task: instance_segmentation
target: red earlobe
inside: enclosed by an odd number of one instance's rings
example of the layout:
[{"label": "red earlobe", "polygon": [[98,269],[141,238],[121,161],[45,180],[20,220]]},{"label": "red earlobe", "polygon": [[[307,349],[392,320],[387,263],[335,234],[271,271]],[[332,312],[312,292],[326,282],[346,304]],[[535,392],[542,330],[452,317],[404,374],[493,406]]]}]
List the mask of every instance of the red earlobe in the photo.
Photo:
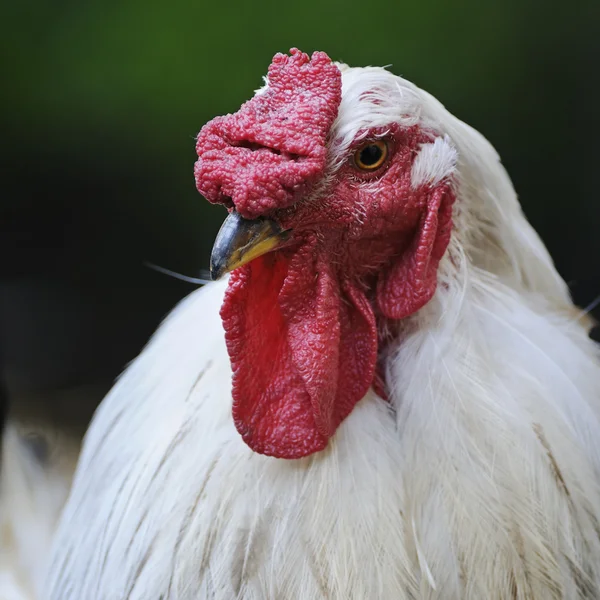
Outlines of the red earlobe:
[{"label": "red earlobe", "polygon": [[396,320],[404,318],[416,312],[432,298],[437,285],[437,268],[450,240],[452,224],[452,205],[455,198],[454,191],[445,183],[432,190],[427,200],[426,208],[419,223],[414,239],[403,255],[388,268],[380,277],[377,288],[377,299],[379,308],[385,317]]}]

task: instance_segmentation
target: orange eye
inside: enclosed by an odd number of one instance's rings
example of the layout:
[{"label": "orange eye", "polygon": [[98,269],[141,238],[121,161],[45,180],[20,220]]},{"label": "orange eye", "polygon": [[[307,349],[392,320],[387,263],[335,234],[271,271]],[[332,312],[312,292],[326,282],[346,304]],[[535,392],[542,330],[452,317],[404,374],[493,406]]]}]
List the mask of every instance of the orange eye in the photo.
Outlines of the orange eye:
[{"label": "orange eye", "polygon": [[371,140],[357,149],[354,154],[354,162],[357,167],[364,171],[373,171],[379,168],[385,161],[388,155],[388,147],[385,141],[380,140],[374,141]]}]

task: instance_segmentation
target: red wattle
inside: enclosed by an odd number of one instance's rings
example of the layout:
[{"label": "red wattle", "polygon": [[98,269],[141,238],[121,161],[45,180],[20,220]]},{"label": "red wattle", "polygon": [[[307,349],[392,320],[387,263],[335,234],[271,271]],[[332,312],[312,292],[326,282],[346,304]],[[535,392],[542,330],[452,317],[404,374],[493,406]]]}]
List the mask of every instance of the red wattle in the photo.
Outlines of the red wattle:
[{"label": "red wattle", "polygon": [[373,310],[363,291],[334,271],[323,250],[317,248],[314,242],[306,242],[290,255],[281,252],[261,257],[237,270],[232,274],[221,312],[233,371],[233,417],[236,427],[246,443],[256,452],[280,458],[299,458],[322,450],[341,422],[366,393],[373,380],[377,353],[377,332]]}]

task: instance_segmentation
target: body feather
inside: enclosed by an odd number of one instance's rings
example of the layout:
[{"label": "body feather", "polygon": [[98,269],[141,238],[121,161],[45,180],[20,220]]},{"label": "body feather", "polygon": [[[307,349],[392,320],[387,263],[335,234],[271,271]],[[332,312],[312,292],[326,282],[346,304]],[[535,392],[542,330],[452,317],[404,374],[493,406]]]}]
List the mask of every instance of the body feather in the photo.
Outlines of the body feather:
[{"label": "body feather", "polygon": [[[10,419],[3,433],[1,457],[0,486],[0,600],[32,600],[41,596],[53,536],[58,519],[68,494],[79,448],[79,440],[62,432],[54,430],[46,424],[44,427],[28,425]],[[43,445],[42,455],[37,450]]]}]

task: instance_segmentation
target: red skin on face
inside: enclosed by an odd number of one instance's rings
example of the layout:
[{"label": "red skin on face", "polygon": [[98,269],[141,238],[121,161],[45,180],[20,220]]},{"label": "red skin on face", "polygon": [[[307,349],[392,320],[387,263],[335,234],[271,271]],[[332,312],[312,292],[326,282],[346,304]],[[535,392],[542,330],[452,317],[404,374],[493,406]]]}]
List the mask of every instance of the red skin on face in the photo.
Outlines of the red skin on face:
[{"label": "red skin on face", "polygon": [[[256,452],[282,458],[299,458],[324,449],[337,428],[374,382],[378,345],[377,323],[387,319],[402,319],[422,307],[435,292],[437,267],[450,238],[453,191],[448,182],[416,190],[411,187],[411,166],[421,144],[434,139],[416,127],[403,129],[394,123],[385,129],[390,158],[376,173],[360,173],[350,160],[341,167],[314,201],[307,200],[323,176],[326,167],[327,137],[341,101],[341,73],[324,53],[315,53],[312,58],[292,49],[292,56],[277,55],[270,68],[268,90],[244,104],[238,113],[212,120],[198,135],[195,175],[198,189],[209,201],[233,206],[245,218],[268,216],[293,231],[292,243],[284,249],[259,258],[233,272],[221,311],[233,373],[233,420],[244,441]],[[369,136],[380,136],[383,131],[372,131]]]}]

